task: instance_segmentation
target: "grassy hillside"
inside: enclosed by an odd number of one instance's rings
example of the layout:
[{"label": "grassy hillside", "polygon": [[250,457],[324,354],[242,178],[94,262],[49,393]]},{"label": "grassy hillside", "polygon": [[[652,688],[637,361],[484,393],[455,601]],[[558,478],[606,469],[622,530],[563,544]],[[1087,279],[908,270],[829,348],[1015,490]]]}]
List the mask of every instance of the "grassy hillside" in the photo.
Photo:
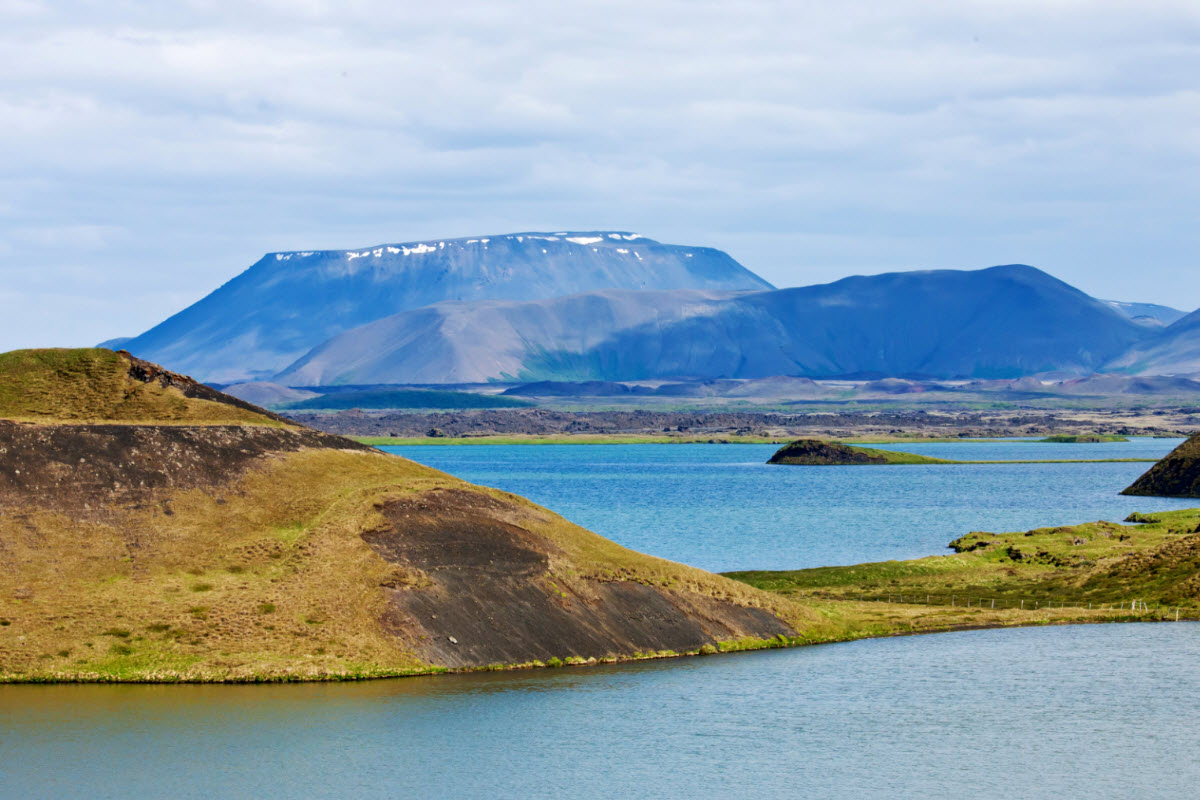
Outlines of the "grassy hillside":
[{"label": "grassy hillside", "polygon": [[[310,449],[269,459],[222,489],[192,488],[133,507],[90,513],[44,506],[0,517],[0,540],[8,566],[0,575],[0,679],[239,680],[350,677],[439,671],[421,626],[396,617],[389,592],[420,593],[443,580],[445,565],[419,567],[382,558],[362,534],[389,530],[388,505],[422,500],[438,510],[439,492],[459,491],[489,511],[477,531],[495,524],[541,542],[546,565],[527,580],[564,605],[614,583],[652,587],[698,603],[708,598],[782,615],[799,627],[820,621],[784,600],[706,572],[632,552],[513,495],[475,487],[404,459],[375,452]],[[501,599],[489,608],[501,633],[511,612]],[[436,598],[449,617],[460,601],[481,602],[484,596]],[[599,657],[630,657],[640,651],[616,643]],[[458,511],[445,509],[443,530],[451,530]],[[576,656],[566,644],[553,656],[565,661]],[[480,587],[490,579],[467,570]]]},{"label": "grassy hillside", "polygon": [[729,577],[824,610],[827,616],[851,626],[866,626],[883,633],[962,626],[1142,619],[1197,618],[1200,608],[1200,509],[1131,516],[1132,525],[1102,522],[1005,534],[971,533],[951,543],[957,554],[919,559],[779,572],[763,571],[728,573]]},{"label": "grassy hillside", "polygon": [[515,496],[479,487],[346,439],[287,424],[246,404],[125,354],[102,350],[7,353],[0,361],[3,390],[0,441],[0,681],[83,680],[296,680],[400,675],[457,669],[612,660],[792,643],[803,629],[820,627],[820,617],[785,600],[722,577],[627,550]]},{"label": "grassy hillside", "polygon": [[248,404],[220,394],[183,376],[169,372],[123,353],[98,348],[18,350],[0,354],[0,418],[46,422],[126,422],[172,424],[241,424],[282,425],[284,420]]}]

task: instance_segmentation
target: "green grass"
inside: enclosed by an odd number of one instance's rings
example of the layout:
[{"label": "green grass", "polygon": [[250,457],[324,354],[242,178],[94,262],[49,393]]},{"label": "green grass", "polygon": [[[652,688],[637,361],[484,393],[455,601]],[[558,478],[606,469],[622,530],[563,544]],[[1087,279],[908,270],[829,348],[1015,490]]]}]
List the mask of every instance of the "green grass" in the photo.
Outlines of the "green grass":
[{"label": "green grass", "polygon": [[22,350],[0,353],[0,418],[37,422],[144,423],[171,424],[256,424],[278,426],[282,423],[238,407],[213,401],[186,397],[177,388],[164,388],[156,381],[145,383],[130,377],[130,362],[118,353],[100,348]]},{"label": "green grass", "polygon": [[[0,547],[8,567],[0,576],[0,664],[0,681],[202,681],[328,680],[442,672],[445,668],[424,662],[378,623],[389,602],[380,587],[402,581],[418,590],[409,574],[379,557],[360,534],[384,525],[381,509],[388,499],[445,488],[481,493],[505,505],[553,555],[553,583],[563,591],[585,594],[594,581],[630,581],[768,609],[802,626],[816,623],[815,616],[783,599],[709,573],[628,550],[513,495],[474,486],[401,458],[371,451],[313,450],[274,456],[218,492],[202,489],[170,492],[172,515],[163,515],[158,504],[114,506],[101,518],[84,518],[50,508],[32,510],[26,515],[0,515]],[[128,531],[136,531],[142,546],[136,564],[128,558]],[[634,657],[617,652],[613,660]]]},{"label": "green grass", "polygon": [[[993,465],[1016,464],[1134,463],[1154,463],[1158,459],[1148,458],[1071,459],[981,460],[956,460],[935,458],[906,452],[872,448],[855,445],[842,445],[853,451],[867,455],[873,458],[883,458],[882,464],[877,462],[873,465]],[[855,464],[870,467],[873,464]],[[787,461],[777,463],[789,465]]]},{"label": "green grass", "polygon": [[1126,437],[1118,435],[1096,434],[1057,434],[1038,440],[1041,443],[1056,443],[1061,444],[1127,442],[1130,440]]},{"label": "green grass", "polygon": [[929,457],[905,452],[856,446],[849,446],[853,450],[865,453],[873,457],[882,457],[887,464],[900,465],[929,464],[943,464],[962,463],[948,460]]},{"label": "green grass", "polygon": [[872,601],[958,607],[969,601],[995,602],[998,609],[1038,608],[1048,604],[1073,608],[1120,606],[1136,599],[1155,606],[1183,607],[1200,614],[1195,580],[1200,571],[1200,509],[1131,516],[1132,524],[1100,522],[1004,534],[973,532],[950,543],[956,554],[918,559],[788,571],[752,571],[726,574],[758,588],[798,599]]}]

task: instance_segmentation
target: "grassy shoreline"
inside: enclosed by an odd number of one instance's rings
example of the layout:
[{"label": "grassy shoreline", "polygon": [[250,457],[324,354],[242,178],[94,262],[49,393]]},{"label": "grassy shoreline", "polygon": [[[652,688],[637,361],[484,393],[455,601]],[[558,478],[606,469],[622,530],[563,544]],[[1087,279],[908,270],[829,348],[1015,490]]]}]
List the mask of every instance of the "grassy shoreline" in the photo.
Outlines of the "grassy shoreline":
[{"label": "grassy shoreline", "polygon": [[169,665],[142,673],[81,671],[70,674],[0,674],[0,684],[59,683],[276,683],[310,681],[341,681],[636,662],[647,660],[856,641],[866,639],[962,631],[1053,625],[1144,622],[1200,621],[1200,608],[1192,585],[1200,559],[1200,508],[1131,516],[1124,524],[1100,522],[1006,534],[970,533],[950,543],[956,554],[916,559],[786,571],[725,572],[725,576],[778,597],[777,613],[798,635],[725,641],[684,652],[662,650],[584,659],[576,656],[457,669],[410,663],[393,665],[344,662],[327,670],[231,672],[216,668],[175,672]]},{"label": "grassy shoreline", "polygon": [[[753,436],[729,436],[720,438],[636,435],[556,435],[552,436],[499,436],[454,438],[448,437],[349,437],[356,441],[376,447],[387,446],[476,446],[499,445],[590,445],[653,444],[784,444],[787,439]],[[1147,458],[1059,459],[991,460],[953,460],[919,456],[895,451],[871,451],[889,454],[888,465],[961,465],[1154,463],[1159,459]],[[913,441],[914,443],[986,442],[990,440],[931,439]],[[849,444],[850,440],[829,440]],[[856,446],[862,443],[855,439]]]},{"label": "grassy shoreline", "polygon": [[[847,643],[875,639],[941,634],[969,631],[1070,625],[1187,622],[1200,622],[1200,613],[1176,616],[1161,609],[1142,611],[1094,611],[1067,608],[1042,610],[1022,615],[993,616],[989,614],[957,621],[938,620],[915,613],[892,625],[867,621],[860,627],[837,632],[766,639],[748,639],[720,642],[714,646],[684,652],[658,651],[626,656],[558,659],[455,669],[434,666],[403,670],[367,669],[360,671],[305,674],[276,674],[224,676],[220,674],[179,676],[172,675],[120,677],[100,674],[57,677],[43,675],[29,676],[0,674],[0,686],[129,684],[148,685],[229,685],[350,682],[492,672],[629,664],[654,660],[707,656]],[[815,606],[832,617],[842,616],[847,609],[832,604]],[[908,604],[901,610],[920,611],[920,604]]]}]

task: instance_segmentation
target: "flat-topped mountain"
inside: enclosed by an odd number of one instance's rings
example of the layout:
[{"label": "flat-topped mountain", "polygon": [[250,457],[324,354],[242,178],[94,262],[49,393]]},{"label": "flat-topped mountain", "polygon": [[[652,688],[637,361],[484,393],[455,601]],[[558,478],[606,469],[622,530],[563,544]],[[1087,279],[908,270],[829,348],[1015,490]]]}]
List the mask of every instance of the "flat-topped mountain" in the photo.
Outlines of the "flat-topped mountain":
[{"label": "flat-topped mountain", "polygon": [[627,550],[519,497],[471,484],[350,440],[289,424],[255,407],[119,352],[50,350],[0,354],[0,680],[281,680],[394,675],[464,668],[712,651],[724,643],[789,642],[819,617],[798,605],[712,574]]},{"label": "flat-topped mountain", "polygon": [[635,292],[605,291],[532,302],[445,303],[388,317],[341,334],[319,346],[279,374],[275,381],[291,385],[512,381],[611,381],[668,378],[761,378],[784,375],[815,378],[862,374],[1005,378],[1055,371],[1089,373],[1154,334],[1104,303],[1030,266],[1010,265],[975,271],[924,271],[849,278],[826,285],[745,293],[706,291]]},{"label": "flat-topped mountain", "polygon": [[665,244],[631,232],[597,232],[523,233],[379,245],[360,249],[271,253],[213,293],[121,346],[136,354],[206,380],[228,383],[275,374],[319,344],[348,329],[400,312],[444,301],[536,300],[602,289],[664,290],[669,289],[746,290],[772,288],[720,250]]}]

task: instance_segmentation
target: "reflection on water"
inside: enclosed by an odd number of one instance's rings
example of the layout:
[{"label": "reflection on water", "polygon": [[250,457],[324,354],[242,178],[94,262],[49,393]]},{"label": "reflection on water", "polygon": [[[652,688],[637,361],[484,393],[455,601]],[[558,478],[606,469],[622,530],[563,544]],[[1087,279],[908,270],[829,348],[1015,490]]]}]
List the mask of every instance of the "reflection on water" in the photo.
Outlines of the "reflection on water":
[{"label": "reflection on water", "polygon": [[[640,445],[440,446],[385,448],[471,481],[519,493],[590,529],[633,549],[711,570],[788,569],[918,557],[946,552],[946,543],[972,530],[1011,531],[1108,519],[1121,520],[1134,511],[1154,511],[1195,506],[1196,500],[1126,497],[1118,494],[1150,466],[1145,463],[807,467],[766,465],[775,445]],[[892,447],[937,457],[965,460],[1160,458],[1182,441],[1143,438],[1123,443],[1061,445],[1024,442],[997,442],[896,445]]]},{"label": "reflection on water", "polygon": [[978,631],[622,666],[390,680],[351,684],[249,686],[0,686],[0,795],[15,797],[333,797],[337,796],[456,797],[541,795],[827,797],[1180,797],[1192,795],[1200,774],[1194,754],[1200,742],[1195,664],[1200,662],[1200,624],[1179,623]]}]

